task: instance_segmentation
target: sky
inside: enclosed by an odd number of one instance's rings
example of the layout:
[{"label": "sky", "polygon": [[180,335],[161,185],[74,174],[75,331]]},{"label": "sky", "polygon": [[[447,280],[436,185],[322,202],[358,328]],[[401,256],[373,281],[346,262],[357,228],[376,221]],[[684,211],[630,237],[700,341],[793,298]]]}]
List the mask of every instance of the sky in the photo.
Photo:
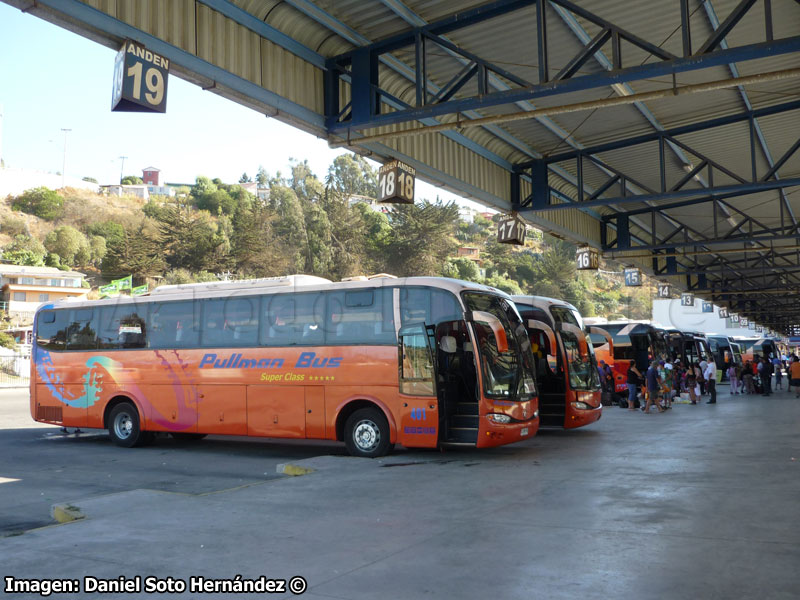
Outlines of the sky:
[{"label": "sky", "polygon": [[[118,183],[124,155],[124,174],[141,176],[142,168],[155,167],[162,171],[162,181],[192,183],[198,175],[221,178],[225,183],[236,183],[244,172],[253,178],[261,165],[270,173],[290,174],[290,159],[307,159],[313,172],[322,179],[334,157],[347,151],[329,149],[325,141],[170,75],[168,82],[166,114],[112,112],[110,108],[115,51],[0,2],[0,104],[3,113],[0,153],[7,167],[62,172],[66,137],[66,176],[95,178],[101,184]],[[458,200],[460,204],[478,206],[451,193],[418,181],[416,198]]]}]

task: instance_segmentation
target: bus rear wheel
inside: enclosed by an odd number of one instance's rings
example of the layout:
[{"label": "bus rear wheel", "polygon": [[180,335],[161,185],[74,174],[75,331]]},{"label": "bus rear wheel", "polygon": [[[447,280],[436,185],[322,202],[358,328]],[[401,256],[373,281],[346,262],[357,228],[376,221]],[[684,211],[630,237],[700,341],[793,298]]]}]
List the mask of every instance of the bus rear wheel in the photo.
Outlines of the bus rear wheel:
[{"label": "bus rear wheel", "polygon": [[138,411],[134,405],[128,402],[124,402],[119,404],[112,409],[108,419],[108,427],[109,435],[116,445],[128,448],[143,445],[152,440],[153,436],[150,432],[142,431],[140,425],[140,421]]},{"label": "bus rear wheel", "polygon": [[394,446],[390,443],[390,433],[388,423],[382,412],[375,408],[362,408],[350,415],[345,424],[345,444],[348,451],[352,456],[373,458],[386,455]]}]

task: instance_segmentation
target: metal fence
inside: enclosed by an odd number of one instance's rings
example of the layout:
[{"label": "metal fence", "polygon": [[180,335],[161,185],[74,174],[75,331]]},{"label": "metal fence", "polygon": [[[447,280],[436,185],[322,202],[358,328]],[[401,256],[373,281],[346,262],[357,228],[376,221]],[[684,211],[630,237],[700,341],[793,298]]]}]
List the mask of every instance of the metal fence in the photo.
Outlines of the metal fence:
[{"label": "metal fence", "polygon": [[0,355],[0,387],[24,387],[29,385],[30,379],[31,358],[29,353],[19,351],[15,352],[9,351]]}]

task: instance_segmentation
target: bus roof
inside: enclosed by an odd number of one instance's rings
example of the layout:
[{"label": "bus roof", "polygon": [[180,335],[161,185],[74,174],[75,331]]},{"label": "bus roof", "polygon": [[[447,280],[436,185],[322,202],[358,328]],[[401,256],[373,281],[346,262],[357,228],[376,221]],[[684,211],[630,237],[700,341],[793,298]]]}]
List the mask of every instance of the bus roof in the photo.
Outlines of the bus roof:
[{"label": "bus roof", "polygon": [[[429,286],[450,291],[455,294],[468,290],[491,293],[511,300],[511,296],[499,289],[489,286],[455,279],[439,277],[410,277],[406,278],[381,278],[362,281],[331,282],[322,278],[313,278],[321,281],[313,283],[309,280],[299,280],[304,283],[274,284],[271,278],[267,280],[241,280],[238,286],[227,287],[217,286],[204,287],[192,284],[181,284],[189,287],[171,286],[170,292],[155,294],[155,290],[149,295],[131,297],[121,296],[99,300],[61,301],[43,304],[39,310],[67,307],[73,308],[105,306],[123,304],[138,304],[191,299],[199,299],[223,297],[226,293],[238,297],[257,295],[299,292],[319,292],[335,290],[364,289],[388,287]],[[243,284],[248,281],[254,282],[249,284]]]},{"label": "bus roof", "polygon": [[579,313],[578,309],[573,305],[563,300],[548,297],[523,295],[515,295],[511,297],[514,302],[529,303],[542,307],[547,306],[561,306],[575,311]]}]

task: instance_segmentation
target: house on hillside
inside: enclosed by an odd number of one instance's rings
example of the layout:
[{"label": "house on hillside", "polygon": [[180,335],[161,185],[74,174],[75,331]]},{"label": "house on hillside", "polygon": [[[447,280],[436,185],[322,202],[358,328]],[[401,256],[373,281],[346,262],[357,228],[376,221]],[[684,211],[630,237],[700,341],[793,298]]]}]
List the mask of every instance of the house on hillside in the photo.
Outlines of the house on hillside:
[{"label": "house on hillside", "polygon": [[0,289],[1,293],[0,308],[10,317],[20,322],[30,321],[38,307],[43,303],[61,300],[66,298],[85,299],[90,289],[82,286],[85,278],[83,273],[72,271],[64,271],[51,267],[38,267],[0,264]]},{"label": "house on hillside", "polygon": [[148,200],[150,195],[147,184],[135,184],[127,185],[115,184],[113,185],[104,185],[100,186],[103,192],[107,194],[120,197],[124,195],[131,195],[140,198],[144,200]]},{"label": "house on hillside", "polygon": [[175,190],[166,183],[162,185],[161,180],[161,171],[153,166],[142,170],[142,178],[144,183],[147,187],[148,194],[170,197],[174,197],[176,194]]}]

